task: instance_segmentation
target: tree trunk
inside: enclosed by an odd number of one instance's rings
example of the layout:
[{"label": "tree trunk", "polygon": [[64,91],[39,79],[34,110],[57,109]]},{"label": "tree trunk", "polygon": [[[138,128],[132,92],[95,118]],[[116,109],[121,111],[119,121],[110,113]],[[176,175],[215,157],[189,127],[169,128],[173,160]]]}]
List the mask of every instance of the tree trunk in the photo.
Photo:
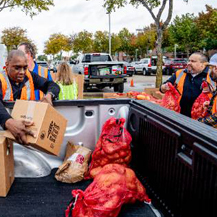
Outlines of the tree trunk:
[{"label": "tree trunk", "polygon": [[162,55],[163,57],[162,52],[162,45],[163,31],[159,26],[157,29],[157,42],[156,46],[157,60],[157,64],[156,81],[156,85],[155,83],[156,88],[159,88],[162,83]]}]

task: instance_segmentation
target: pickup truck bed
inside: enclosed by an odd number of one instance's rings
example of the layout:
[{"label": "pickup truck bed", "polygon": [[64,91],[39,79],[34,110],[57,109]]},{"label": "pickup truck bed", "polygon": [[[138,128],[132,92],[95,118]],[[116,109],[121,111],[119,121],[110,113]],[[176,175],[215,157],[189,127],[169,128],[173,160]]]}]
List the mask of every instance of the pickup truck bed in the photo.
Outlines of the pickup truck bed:
[{"label": "pickup truck bed", "polygon": [[[15,173],[16,177],[15,182],[6,198],[0,198],[0,217],[25,216],[63,216],[66,208],[71,198],[71,189],[76,188],[85,189],[90,182],[82,182],[71,185],[58,182],[54,179],[55,168],[61,165],[64,155],[67,141],[72,141],[76,144],[82,143],[86,147],[93,149],[99,137],[103,124],[108,118],[113,117],[119,118],[122,117],[126,118],[126,126],[132,137],[132,159],[131,166],[137,174],[137,176],[144,185],[155,209],[151,206],[141,203],[137,203],[132,205],[128,204],[123,207],[119,216],[124,217],[158,217],[162,216],[169,217],[217,217],[217,130],[182,115],[166,109],[155,104],[145,101],[139,101],[124,99],[100,99],[98,100],[79,100],[60,102],[54,102],[54,107],[68,119],[68,125],[62,146],[61,152],[59,157],[54,157],[32,150],[25,151],[19,149],[20,145],[15,144]],[[17,178],[27,175],[33,175],[32,177],[42,176],[44,171],[44,178]],[[33,171],[30,172],[32,162]],[[11,104],[7,108],[12,109]],[[45,169],[40,170],[40,166]]]},{"label": "pickup truck bed", "polygon": [[[92,182],[89,180],[84,181],[73,184],[62,183],[57,181],[54,177],[56,170],[57,169],[53,169],[50,175],[46,177],[34,179],[32,178],[16,178],[14,183],[7,197],[8,198],[0,198],[0,217],[25,217],[46,216],[59,217],[64,216],[64,212],[68,204],[72,197],[71,194],[72,189],[80,189],[85,190],[87,186]],[[139,203],[128,205],[123,207],[119,216],[122,217],[157,217],[152,209],[149,205],[144,203],[138,202]]]}]

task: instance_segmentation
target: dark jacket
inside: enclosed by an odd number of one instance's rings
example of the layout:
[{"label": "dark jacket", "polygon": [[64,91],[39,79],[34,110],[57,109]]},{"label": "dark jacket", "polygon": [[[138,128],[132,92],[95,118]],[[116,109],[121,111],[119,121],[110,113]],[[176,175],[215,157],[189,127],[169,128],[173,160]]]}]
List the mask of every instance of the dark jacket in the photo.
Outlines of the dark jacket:
[{"label": "dark jacket", "polygon": [[[47,79],[43,78],[38,75],[34,73],[31,73],[33,80],[35,90],[40,90],[44,93],[47,94],[45,93],[51,92],[57,99],[60,89],[58,85],[52,81],[48,81]],[[11,118],[10,114],[7,112],[3,104],[3,100],[2,87],[1,80],[0,83],[0,124],[4,129],[4,125],[6,121],[10,118]],[[11,85],[13,93],[14,100],[19,99],[20,99],[22,89],[28,79],[28,78],[26,75],[22,83],[17,84],[9,78]]]}]

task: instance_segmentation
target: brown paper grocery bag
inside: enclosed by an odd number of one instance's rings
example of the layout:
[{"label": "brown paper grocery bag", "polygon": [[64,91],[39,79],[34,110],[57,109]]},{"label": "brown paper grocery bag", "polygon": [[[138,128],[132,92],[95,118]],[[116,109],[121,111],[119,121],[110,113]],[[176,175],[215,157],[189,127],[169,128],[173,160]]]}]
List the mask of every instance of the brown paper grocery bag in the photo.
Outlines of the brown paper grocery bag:
[{"label": "brown paper grocery bag", "polygon": [[80,181],[84,179],[84,175],[88,169],[88,162],[91,154],[91,150],[85,147],[77,145],[71,144],[73,143],[68,143],[67,146],[66,155],[63,164],[60,166],[55,175],[55,178],[59,181],[67,183],[75,183]]}]

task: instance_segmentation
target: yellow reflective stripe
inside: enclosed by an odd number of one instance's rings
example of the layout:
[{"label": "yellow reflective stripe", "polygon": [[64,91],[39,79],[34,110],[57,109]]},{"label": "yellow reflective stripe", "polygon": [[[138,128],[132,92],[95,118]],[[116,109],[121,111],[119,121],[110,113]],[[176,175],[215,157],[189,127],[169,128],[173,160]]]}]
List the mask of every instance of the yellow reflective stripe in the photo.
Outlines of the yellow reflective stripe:
[{"label": "yellow reflective stripe", "polygon": [[184,73],[184,70],[182,70],[179,74],[177,78],[176,79],[175,83],[176,83],[177,86],[179,82]]},{"label": "yellow reflective stripe", "polygon": [[31,89],[29,80],[25,83],[27,94],[27,100],[30,100],[31,98]]},{"label": "yellow reflective stripe", "polygon": [[48,76],[48,69],[40,66],[38,66],[38,71],[40,76],[46,78],[47,80]]},{"label": "yellow reflective stripe", "polygon": [[8,76],[7,76],[5,71],[3,71],[2,74],[7,84],[7,86],[5,94],[3,97],[4,102],[5,101],[9,101],[11,99],[12,91],[11,85],[9,80]]}]

